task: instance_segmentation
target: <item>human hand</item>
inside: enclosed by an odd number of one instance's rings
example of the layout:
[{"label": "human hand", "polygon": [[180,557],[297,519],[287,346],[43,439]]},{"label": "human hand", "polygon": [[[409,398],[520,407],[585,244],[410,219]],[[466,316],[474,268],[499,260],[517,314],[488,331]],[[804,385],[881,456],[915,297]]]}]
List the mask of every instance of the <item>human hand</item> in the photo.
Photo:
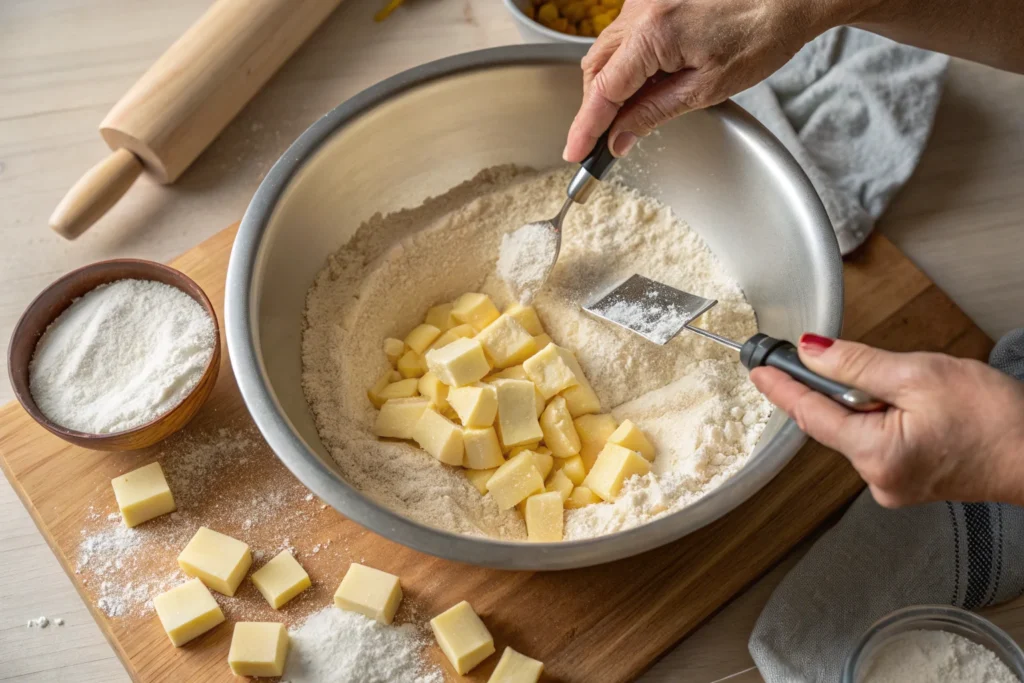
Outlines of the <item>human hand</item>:
[{"label": "human hand", "polygon": [[592,149],[599,137],[610,127],[610,149],[616,157],[624,156],[638,139],[670,119],[692,110],[714,105],[764,79],[788,61],[806,42],[836,23],[839,17],[825,16],[836,12],[842,3],[809,0],[626,0],[619,16],[600,35],[583,60],[583,102],[569,132],[563,156],[569,162],[580,162]]},{"label": "human hand", "polygon": [[751,371],[751,380],[772,402],[790,415],[804,431],[821,443],[844,454],[868,484],[878,504],[891,507],[942,500],[1024,503],[1024,384],[981,363],[933,353],[891,353],[856,343],[804,334],[798,346],[801,361],[813,371],[868,392],[892,406],[882,413],[855,413],[800,384],[775,368],[763,367]]}]

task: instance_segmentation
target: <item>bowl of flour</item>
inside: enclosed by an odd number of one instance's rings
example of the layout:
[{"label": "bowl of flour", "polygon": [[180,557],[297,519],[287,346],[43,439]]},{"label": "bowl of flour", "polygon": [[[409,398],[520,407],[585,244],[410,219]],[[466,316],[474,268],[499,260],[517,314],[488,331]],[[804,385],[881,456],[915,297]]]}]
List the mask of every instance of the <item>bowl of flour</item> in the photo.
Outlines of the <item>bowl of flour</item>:
[{"label": "bowl of flour", "polygon": [[991,622],[966,610],[945,605],[923,605],[900,609],[876,622],[862,637],[850,655],[843,674],[843,683],[932,683],[939,680],[945,683],[1019,683],[1024,680],[1024,653],[1008,634]]},{"label": "bowl of flour", "polygon": [[295,143],[269,173],[250,205],[233,248],[227,283],[225,326],[231,360],[245,403],[274,451],[306,486],[348,517],[385,537],[430,554],[469,563],[513,569],[558,569],[592,565],[643,552],[684,536],[729,512],[765,485],[795,454],[806,438],[755,391],[734,355],[686,334],[662,348],[582,314],[580,304],[634,272],[720,301],[705,323],[711,328],[741,339],[757,330],[788,339],[807,331],[836,336],[842,323],[842,271],[836,239],[816,193],[791,157],[761,125],[730,102],[671,122],[616,166],[616,176],[568,214],[558,263],[532,303],[552,341],[573,351],[606,412],[639,425],[657,448],[650,475],[629,479],[615,502],[566,511],[564,541],[542,545],[526,543],[523,522],[410,443],[382,442],[371,433],[375,410],[365,395],[384,370],[381,339],[404,336],[430,307],[470,291],[485,293],[501,308],[513,301],[497,262],[503,237],[519,227],[558,212],[571,169],[558,157],[578,103],[578,51],[563,45],[524,45],[474,52],[424,65],[372,87],[325,116]]},{"label": "bowl of flour", "polygon": [[14,393],[28,413],[50,432],[74,444],[97,450],[133,450],[157,443],[189,422],[211,393],[218,373],[220,357],[219,327],[212,304],[198,285],[179,271],[159,263],[132,259],[117,259],[92,264],[71,272],[51,284],[30,304],[14,329],[7,363]]}]

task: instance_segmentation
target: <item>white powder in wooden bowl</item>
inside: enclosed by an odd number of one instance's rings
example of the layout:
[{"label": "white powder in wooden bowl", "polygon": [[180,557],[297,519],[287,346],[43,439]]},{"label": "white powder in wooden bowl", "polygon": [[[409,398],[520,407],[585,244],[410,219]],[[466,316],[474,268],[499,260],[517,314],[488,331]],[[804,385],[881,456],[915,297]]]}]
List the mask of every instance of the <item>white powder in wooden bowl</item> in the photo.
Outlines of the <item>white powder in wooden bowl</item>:
[{"label": "white powder in wooden bowl", "polygon": [[[702,325],[733,338],[746,338],[756,332],[756,318],[740,290],[698,235],[662,204],[614,183],[603,183],[585,205],[574,206],[567,215],[558,263],[532,303],[553,341],[574,351],[605,407],[620,419],[629,418],[648,433],[658,452],[651,475],[629,481],[618,501],[566,512],[566,539],[585,538],[632,527],[688,505],[725,481],[744,465],[770,414],[771,406],[753,387],[735,354],[695,335],[681,335],[663,347],[585,313],[580,306],[635,272],[721,303],[702,318]],[[370,432],[376,412],[364,393],[388,367],[380,343],[385,337],[402,337],[421,320],[427,308],[472,290],[488,293],[501,308],[514,300],[496,264],[503,235],[541,217],[555,214],[563,201],[569,171],[536,173],[502,167],[481,172],[476,178],[416,208],[370,219],[330,260],[308,293],[303,348],[303,385],[321,437],[348,481],[382,504],[414,520],[449,531],[511,539],[525,539],[525,528],[516,511],[500,511],[489,497],[482,497],[460,473],[439,463],[412,444],[379,441]]]}]

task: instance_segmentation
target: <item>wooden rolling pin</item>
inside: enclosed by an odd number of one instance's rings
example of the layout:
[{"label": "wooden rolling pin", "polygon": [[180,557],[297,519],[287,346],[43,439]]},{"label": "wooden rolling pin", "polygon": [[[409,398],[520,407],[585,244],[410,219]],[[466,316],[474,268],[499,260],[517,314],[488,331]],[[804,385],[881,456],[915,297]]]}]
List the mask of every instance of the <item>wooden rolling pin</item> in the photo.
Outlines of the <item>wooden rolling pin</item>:
[{"label": "wooden rolling pin", "polygon": [[69,191],[50,216],[50,227],[67,239],[75,239],[114,205],[144,169],[160,183],[169,184],[177,179],[265,83],[339,4],[342,0],[219,0],[175,42],[115,105],[100,125],[101,135],[113,152],[87,172]]}]

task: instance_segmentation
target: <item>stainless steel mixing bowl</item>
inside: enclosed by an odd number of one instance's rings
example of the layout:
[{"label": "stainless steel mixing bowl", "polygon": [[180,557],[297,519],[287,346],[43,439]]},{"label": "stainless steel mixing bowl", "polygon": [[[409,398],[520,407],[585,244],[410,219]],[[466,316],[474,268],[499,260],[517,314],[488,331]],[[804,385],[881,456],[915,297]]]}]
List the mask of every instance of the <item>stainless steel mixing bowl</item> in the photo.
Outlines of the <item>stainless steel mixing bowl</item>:
[{"label": "stainless steel mixing bowl", "polygon": [[[553,44],[504,47],[459,55],[406,71],[357,95],[314,124],[285,152],[258,189],[243,219],[231,256],[226,289],[226,333],[231,362],[244,400],[262,434],[289,469],[319,497],[350,518],[385,537],[429,554],[469,563],[511,569],[551,570],[593,565],[640,553],[680,538],[730,512],[768,482],[795,454],[806,438],[784,415],[774,415],[748,465],[728,482],[689,508],[634,529],[589,540],[551,544],[509,543],[451,534],[410,521],[375,503],[345,482],[320,440],[302,390],[300,348],[306,291],[326,260],[370,215],[418,205],[428,196],[440,194],[489,166],[512,163],[540,168],[559,166],[566,131],[580,101],[579,47]],[[841,327],[842,279],[840,254],[830,223],[813,188],[797,164],[772,135],[736,105],[729,103],[689,114],[665,126],[636,159],[619,165],[627,183],[664,201],[699,232],[742,285],[765,333],[791,339],[806,331],[835,336]]]}]

